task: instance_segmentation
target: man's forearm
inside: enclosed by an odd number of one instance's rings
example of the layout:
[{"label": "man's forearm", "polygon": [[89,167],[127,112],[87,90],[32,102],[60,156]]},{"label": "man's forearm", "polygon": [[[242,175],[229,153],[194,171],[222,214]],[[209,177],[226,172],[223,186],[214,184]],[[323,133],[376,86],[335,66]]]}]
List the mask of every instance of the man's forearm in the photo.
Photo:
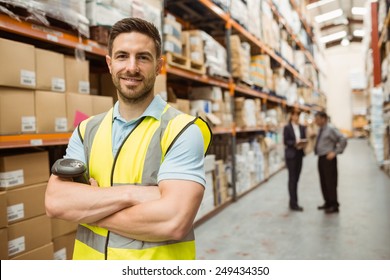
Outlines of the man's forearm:
[{"label": "man's forearm", "polygon": [[159,185],[166,185],[160,188],[162,196],[157,200],[139,204],[132,207],[121,210],[97,222],[96,225],[106,228],[111,231],[129,238],[151,242],[156,242],[170,240],[181,240],[188,232],[192,225],[203,196],[204,188],[200,184],[182,180],[174,180],[161,183]]},{"label": "man's forearm", "polygon": [[141,186],[119,186],[104,188],[66,181],[58,177],[53,175],[49,181],[46,193],[46,211],[49,217],[54,217],[66,220],[82,223],[92,223],[104,218],[118,211],[142,202],[159,198],[159,191],[157,187],[148,187],[147,190],[140,191]]}]

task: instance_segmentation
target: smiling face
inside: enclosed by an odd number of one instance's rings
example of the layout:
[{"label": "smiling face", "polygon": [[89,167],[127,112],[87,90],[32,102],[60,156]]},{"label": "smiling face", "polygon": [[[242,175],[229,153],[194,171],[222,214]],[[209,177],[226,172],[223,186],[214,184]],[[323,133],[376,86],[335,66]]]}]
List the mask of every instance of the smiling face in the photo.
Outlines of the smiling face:
[{"label": "smiling face", "polygon": [[136,104],[148,99],[152,99],[154,95],[153,90],[156,77],[161,70],[162,62],[161,58],[156,56],[156,48],[153,39],[143,34],[136,32],[122,33],[117,36],[113,42],[111,56],[107,55],[106,60],[108,66],[111,74],[113,82],[117,90],[119,100],[125,103],[132,104]]}]

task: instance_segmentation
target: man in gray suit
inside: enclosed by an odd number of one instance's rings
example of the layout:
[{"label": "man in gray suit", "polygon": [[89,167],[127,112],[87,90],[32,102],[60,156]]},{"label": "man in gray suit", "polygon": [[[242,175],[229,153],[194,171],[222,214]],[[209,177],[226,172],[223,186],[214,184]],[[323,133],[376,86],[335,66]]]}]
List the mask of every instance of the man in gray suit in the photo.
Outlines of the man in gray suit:
[{"label": "man in gray suit", "polygon": [[318,168],[322,193],[325,201],[324,205],[318,207],[319,210],[324,210],[327,214],[339,212],[339,204],[337,196],[337,183],[338,179],[337,160],[337,155],[343,153],[344,150],[347,144],[346,138],[334,127],[328,124],[328,115],[324,112],[317,112],[315,116],[315,123],[320,127],[314,151],[317,156],[318,154]]}]

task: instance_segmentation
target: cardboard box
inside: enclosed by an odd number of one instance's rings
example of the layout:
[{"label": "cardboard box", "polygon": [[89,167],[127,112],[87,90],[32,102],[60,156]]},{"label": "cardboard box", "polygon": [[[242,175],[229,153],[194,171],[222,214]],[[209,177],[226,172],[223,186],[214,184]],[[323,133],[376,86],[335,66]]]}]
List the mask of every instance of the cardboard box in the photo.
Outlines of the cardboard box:
[{"label": "cardboard box", "polygon": [[35,46],[6,39],[0,38],[0,65],[3,67],[0,67],[0,85],[13,87],[28,88],[35,88],[36,84],[35,61],[35,56],[34,47]]},{"label": "cardboard box", "polygon": [[60,93],[48,91],[35,91],[35,101],[36,123],[36,129],[37,133],[44,133],[67,132],[68,130],[67,118],[66,109],[66,97],[64,93]]},{"label": "cardboard box", "polygon": [[6,228],[0,228],[0,260],[7,260],[8,258],[8,229]]},{"label": "cardboard box", "polygon": [[214,87],[210,86],[206,86],[204,87],[193,87],[190,92],[189,95],[189,99],[192,100],[208,100],[212,101],[217,99],[214,96]]},{"label": "cardboard box", "polygon": [[204,51],[204,42],[203,37],[205,32],[201,30],[192,30],[188,31],[185,31],[189,33],[190,51]]},{"label": "cardboard box", "polygon": [[27,90],[14,88],[10,88],[0,87],[0,135],[14,134],[27,133],[31,133],[36,131],[36,124],[34,102],[34,92],[31,90]]},{"label": "cardboard box", "polygon": [[2,191],[4,192],[0,192],[0,228],[3,228],[7,226],[7,201],[6,192]]},{"label": "cardboard box", "polygon": [[167,16],[164,19],[163,35],[168,35],[176,37],[177,39],[181,39],[182,27],[182,25],[178,22],[176,21],[174,17],[171,17]]},{"label": "cardboard box", "polygon": [[8,227],[8,253],[9,257],[13,257],[40,247],[51,242],[52,238],[51,232],[50,219],[46,215],[43,215],[16,223]]},{"label": "cardboard box", "polygon": [[0,190],[7,190],[13,188],[40,183],[47,182],[50,175],[50,171],[48,154],[47,150],[39,152],[20,154],[4,156],[0,157]]},{"label": "cardboard box", "polygon": [[54,259],[57,260],[71,260],[73,256],[74,244],[75,242],[76,232],[73,232],[53,239],[54,249]]},{"label": "cardboard box", "polygon": [[91,96],[92,98],[92,114],[95,115],[108,111],[112,106],[113,108],[113,99],[112,97],[104,96]]},{"label": "cardboard box", "polygon": [[53,252],[53,243],[49,243],[40,247],[21,254],[11,259],[12,260],[53,260],[54,253]]},{"label": "cardboard box", "polygon": [[165,74],[159,74],[156,78],[154,86],[154,93],[155,95],[159,94],[165,101],[169,100],[168,96],[167,85],[167,75]]},{"label": "cardboard box", "polygon": [[92,96],[83,94],[71,93],[66,93],[66,105],[67,117],[68,131],[73,131],[76,126],[83,120],[93,115],[92,100]]},{"label": "cardboard box", "polygon": [[205,64],[204,45],[203,40],[201,34],[194,31],[196,33],[192,33],[188,31],[183,31],[182,34],[181,38],[182,46],[182,54],[186,57],[197,63],[201,64]]},{"label": "cardboard box", "polygon": [[182,44],[181,39],[179,39],[173,36],[169,35],[164,35],[163,40],[163,51],[167,52],[166,51],[182,55]]},{"label": "cardboard box", "polygon": [[36,48],[35,51],[35,57],[36,63],[35,67],[36,71],[36,89],[50,91],[65,92],[65,68],[64,55],[60,53],[50,51]]},{"label": "cardboard box", "polygon": [[190,114],[190,102],[189,100],[177,98],[176,101],[177,107],[178,105],[178,110],[179,110],[184,113],[189,114]]},{"label": "cardboard box", "polygon": [[7,208],[8,224],[10,224],[45,214],[45,194],[47,183],[43,183],[27,186],[13,190],[7,191]]},{"label": "cardboard box", "polygon": [[52,218],[51,221],[51,228],[53,240],[54,239],[64,235],[71,233],[77,230],[77,228],[78,224],[76,223],[63,220],[54,218]]},{"label": "cardboard box", "polygon": [[78,60],[73,57],[65,56],[65,72],[66,88],[66,92],[77,93],[90,94],[89,73],[89,61]]}]

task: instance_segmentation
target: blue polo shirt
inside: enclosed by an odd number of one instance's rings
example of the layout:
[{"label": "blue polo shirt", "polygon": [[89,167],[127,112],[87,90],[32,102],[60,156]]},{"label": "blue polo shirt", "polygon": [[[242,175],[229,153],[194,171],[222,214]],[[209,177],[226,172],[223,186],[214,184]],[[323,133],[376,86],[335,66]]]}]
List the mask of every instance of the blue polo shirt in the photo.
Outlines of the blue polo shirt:
[{"label": "blue polo shirt", "polygon": [[[160,167],[157,179],[158,181],[172,179],[177,180],[189,180],[197,182],[205,186],[204,157],[203,153],[204,149],[203,137],[198,125],[191,125],[180,135],[166,155],[164,160]],[[112,151],[114,157],[126,136],[132,131],[140,119],[147,116],[160,120],[163,111],[167,103],[157,94],[151,103],[139,118],[127,122],[119,113],[119,102],[115,103],[113,111],[112,144],[113,143]],[[83,145],[76,128],[70,139],[64,158],[72,158],[80,160],[86,163]]]}]

